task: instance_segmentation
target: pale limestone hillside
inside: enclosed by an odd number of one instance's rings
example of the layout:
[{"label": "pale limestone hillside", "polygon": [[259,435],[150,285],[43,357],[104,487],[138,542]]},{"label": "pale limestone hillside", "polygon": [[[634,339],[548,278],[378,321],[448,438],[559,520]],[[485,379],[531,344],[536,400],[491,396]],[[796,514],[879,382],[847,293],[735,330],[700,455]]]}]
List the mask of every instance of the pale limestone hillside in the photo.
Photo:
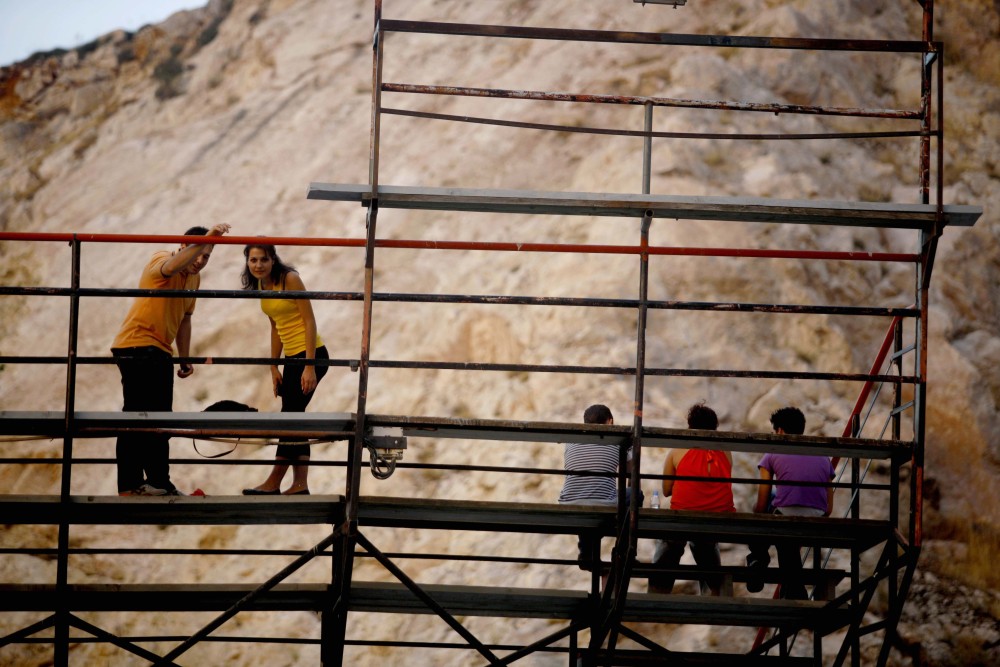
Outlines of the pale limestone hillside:
[{"label": "pale limestone hillside", "polygon": [[[0,70],[0,231],[179,235],[190,225],[229,222],[238,236],[363,237],[366,217],[362,206],[305,200],[309,182],[367,182],[370,121],[372,2],[367,0],[217,0],[131,35],[114,33],[86,47]],[[938,1],[936,38],[946,41],[946,203],[981,205],[986,212],[974,228],[946,230],[933,275],[929,375],[927,550],[901,629],[907,649],[892,658],[900,666],[919,654],[935,666],[996,657],[1000,583],[991,563],[1000,553],[1000,373],[1000,9],[990,1]],[[919,61],[862,54],[823,59],[799,52],[678,49],[666,53],[641,47],[391,35],[387,41],[386,82],[885,108],[915,107],[919,100]],[[920,38],[919,6],[907,0],[692,0],[681,10],[617,0],[384,0],[389,18],[666,32],[858,38]],[[641,142],[636,139],[389,117],[383,122],[382,184],[630,192],[641,190]],[[907,141],[778,142],[655,141],[653,193],[917,202],[916,143]],[[376,304],[372,358],[625,366],[634,364],[635,315],[614,309]],[[866,372],[886,323],[860,323],[833,316],[775,316],[659,311],[652,314],[647,363],[653,366]],[[603,401],[627,424],[634,394],[630,380],[603,376],[375,370],[369,387],[368,410],[380,413],[576,421],[589,403]],[[638,273],[633,257],[387,250],[377,255],[376,291],[635,298]],[[909,305],[913,270],[872,265],[815,265],[796,261],[656,259],[651,264],[651,299],[855,305]],[[856,396],[856,385],[662,378],[647,383],[645,423],[681,427],[686,407],[702,398],[718,409],[724,428],[766,430],[769,411],[786,402],[797,402],[809,415],[809,433],[839,435]],[[382,210],[378,230],[385,238],[609,244],[637,244],[638,222],[626,220],[435,214]],[[797,248],[915,252],[912,238],[872,230],[654,221],[650,242],[656,245]],[[535,122],[642,129],[640,108],[386,94],[385,106]],[[383,483],[364,476],[364,494],[547,502],[558,495],[558,477],[403,471]],[[74,560],[74,581],[263,581],[281,566],[258,559],[220,558],[210,565],[181,557],[146,561],[107,558]],[[108,526],[81,536],[79,546],[135,545],[305,548],[324,537],[322,528],[134,530],[125,535]],[[264,356],[269,352],[267,323],[254,300],[201,300],[195,317],[193,353],[208,356]],[[64,298],[0,298],[1,354],[65,355],[68,304]],[[175,385],[175,410],[197,410],[223,398],[277,411],[266,372],[216,364]],[[800,132],[860,129],[852,120],[663,110],[656,117],[656,131]],[[406,460],[559,468],[563,452],[559,446],[519,443],[502,446],[430,440],[412,444]],[[0,245],[0,285],[66,286],[70,252],[61,243]],[[313,290],[360,291],[364,254],[357,249],[287,247],[282,253]],[[65,377],[61,367],[9,364],[0,369],[0,410],[62,409]],[[406,570],[419,581],[558,587],[578,574],[471,563],[456,571],[415,560]],[[88,243],[83,252],[82,281],[87,287],[132,287],[153,246]],[[573,549],[572,539],[418,534],[405,546],[561,557]],[[191,665],[318,665],[313,647],[207,644],[190,653]],[[315,302],[319,328],[335,358],[358,358],[362,309],[357,302]],[[82,356],[105,355],[128,304],[93,297],[81,309]],[[353,621],[347,635],[451,641],[453,632],[435,617],[415,617]],[[182,465],[173,468],[179,486],[237,494],[262,468]],[[119,378],[112,365],[79,368],[77,410],[119,410]],[[679,649],[747,650],[753,633],[660,629],[660,639]],[[310,411],[353,411],[358,375],[335,368],[322,383]],[[57,493],[58,468],[0,467],[3,493]],[[275,623],[240,615],[225,633],[318,635],[319,620],[290,613]],[[122,634],[193,632],[210,618],[148,618],[126,615],[102,622]],[[203,275],[204,289],[236,289],[242,258],[239,246],[222,245]],[[544,622],[483,623],[469,625],[485,642],[518,642],[543,635]],[[48,581],[55,566],[44,559],[4,558],[3,580]],[[110,470],[91,466],[75,472],[73,493],[114,494]],[[80,664],[131,665],[117,649],[87,644],[72,649]],[[353,665],[411,664],[403,652],[355,651]],[[341,468],[314,470],[313,492],[342,493]],[[44,650],[4,647],[0,663],[44,665]],[[55,456],[62,443],[29,443],[10,450]],[[468,665],[469,655],[454,650],[433,658],[433,665]],[[108,456],[113,442],[79,443],[79,455]],[[388,580],[389,576],[367,560],[358,565],[359,577]],[[173,439],[175,457],[195,457],[190,441]],[[399,549],[392,535],[370,535],[385,552]],[[243,446],[231,458],[267,458],[268,452]],[[659,470],[663,452],[645,454],[644,472]],[[316,447],[315,459],[340,457],[337,444]],[[2,543],[23,544],[30,538],[11,527]],[[738,454],[739,472],[752,473],[755,457]],[[298,580],[326,580],[319,565]]]}]

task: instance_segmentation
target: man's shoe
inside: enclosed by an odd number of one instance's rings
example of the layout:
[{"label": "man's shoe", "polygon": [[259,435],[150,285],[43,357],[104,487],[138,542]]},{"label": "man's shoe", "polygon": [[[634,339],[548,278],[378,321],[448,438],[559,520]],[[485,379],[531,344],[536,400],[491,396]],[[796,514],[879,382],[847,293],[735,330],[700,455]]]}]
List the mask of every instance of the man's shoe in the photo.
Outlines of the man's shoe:
[{"label": "man's shoe", "polygon": [[176,488],[166,491],[164,495],[173,496],[184,496],[189,495]]},{"label": "man's shoe", "polygon": [[247,488],[242,490],[242,494],[250,496],[257,495],[279,495],[281,490],[277,489],[269,491],[265,490],[261,490],[254,488]]},{"label": "man's shoe", "polygon": [[121,492],[119,492],[119,496],[161,496],[171,494],[167,491],[147,484],[142,484],[142,485],[132,490]]}]

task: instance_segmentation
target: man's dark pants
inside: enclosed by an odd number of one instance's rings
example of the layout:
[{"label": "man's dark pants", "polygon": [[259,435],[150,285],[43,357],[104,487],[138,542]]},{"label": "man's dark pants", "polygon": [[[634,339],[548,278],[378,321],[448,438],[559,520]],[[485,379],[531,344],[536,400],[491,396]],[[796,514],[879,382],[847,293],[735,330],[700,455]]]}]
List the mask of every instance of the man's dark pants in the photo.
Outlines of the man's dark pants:
[{"label": "man's dark pants", "polygon": [[[119,348],[112,351],[121,374],[124,401],[123,412],[172,412],[173,381],[174,373],[172,355],[154,346],[130,348]],[[170,482],[169,469],[169,437],[161,434],[125,434],[118,438],[116,447],[118,492],[133,490],[146,483],[154,487],[170,491],[176,487]]]}]

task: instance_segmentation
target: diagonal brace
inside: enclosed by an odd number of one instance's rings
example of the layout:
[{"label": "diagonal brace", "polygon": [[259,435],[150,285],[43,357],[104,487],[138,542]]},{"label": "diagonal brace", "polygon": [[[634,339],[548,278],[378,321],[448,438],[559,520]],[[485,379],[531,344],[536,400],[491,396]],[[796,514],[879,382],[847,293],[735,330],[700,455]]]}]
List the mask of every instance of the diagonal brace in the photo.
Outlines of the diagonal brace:
[{"label": "diagonal brace", "polygon": [[16,631],[4,637],[0,638],[0,648],[17,641],[52,627],[56,624],[57,615],[54,614],[31,625]]},{"label": "diagonal brace", "polygon": [[70,625],[91,634],[96,637],[104,640],[120,648],[156,664],[163,664],[172,667],[178,667],[177,664],[171,661],[167,662],[166,659],[131,642],[126,641],[73,615],[69,615],[69,622]]},{"label": "diagonal brace", "polygon": [[563,638],[567,637],[588,626],[588,623],[583,621],[576,621],[566,627],[512,653],[501,660],[499,664],[504,665],[508,665],[536,651],[537,650]]},{"label": "diagonal brace", "polygon": [[419,599],[439,616],[493,665],[499,665],[503,664],[491,651],[428,594],[360,533],[357,533],[356,538],[359,544],[414,594]]},{"label": "diagonal brace", "polygon": [[665,658],[668,658],[674,653],[666,648],[649,639],[621,623],[618,629],[621,634],[639,644]]},{"label": "diagonal brace", "polygon": [[245,596],[223,613],[174,649],[158,662],[154,663],[154,667],[164,667],[192,647],[249,605],[258,597],[271,589],[313,559],[341,536],[343,528],[339,525],[332,533],[256,589]]}]

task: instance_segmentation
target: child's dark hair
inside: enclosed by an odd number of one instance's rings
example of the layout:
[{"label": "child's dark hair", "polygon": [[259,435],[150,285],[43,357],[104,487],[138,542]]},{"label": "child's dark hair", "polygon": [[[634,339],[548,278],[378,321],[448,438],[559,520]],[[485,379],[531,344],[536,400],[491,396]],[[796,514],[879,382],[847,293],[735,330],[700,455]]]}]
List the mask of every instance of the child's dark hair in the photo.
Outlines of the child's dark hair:
[{"label": "child's dark hair", "polygon": [[708,407],[703,402],[693,405],[689,410],[687,416],[688,429],[711,430],[716,430],[718,426],[718,417],[714,410]]},{"label": "child's dark hair", "polygon": [[584,422],[590,424],[605,424],[613,419],[612,413],[608,407],[602,404],[595,404],[587,408],[584,413]]},{"label": "child's dark hair", "polygon": [[805,427],[805,418],[802,412],[796,407],[789,406],[777,410],[771,414],[770,419],[773,428],[776,430],[780,428],[787,434],[803,434]]}]

